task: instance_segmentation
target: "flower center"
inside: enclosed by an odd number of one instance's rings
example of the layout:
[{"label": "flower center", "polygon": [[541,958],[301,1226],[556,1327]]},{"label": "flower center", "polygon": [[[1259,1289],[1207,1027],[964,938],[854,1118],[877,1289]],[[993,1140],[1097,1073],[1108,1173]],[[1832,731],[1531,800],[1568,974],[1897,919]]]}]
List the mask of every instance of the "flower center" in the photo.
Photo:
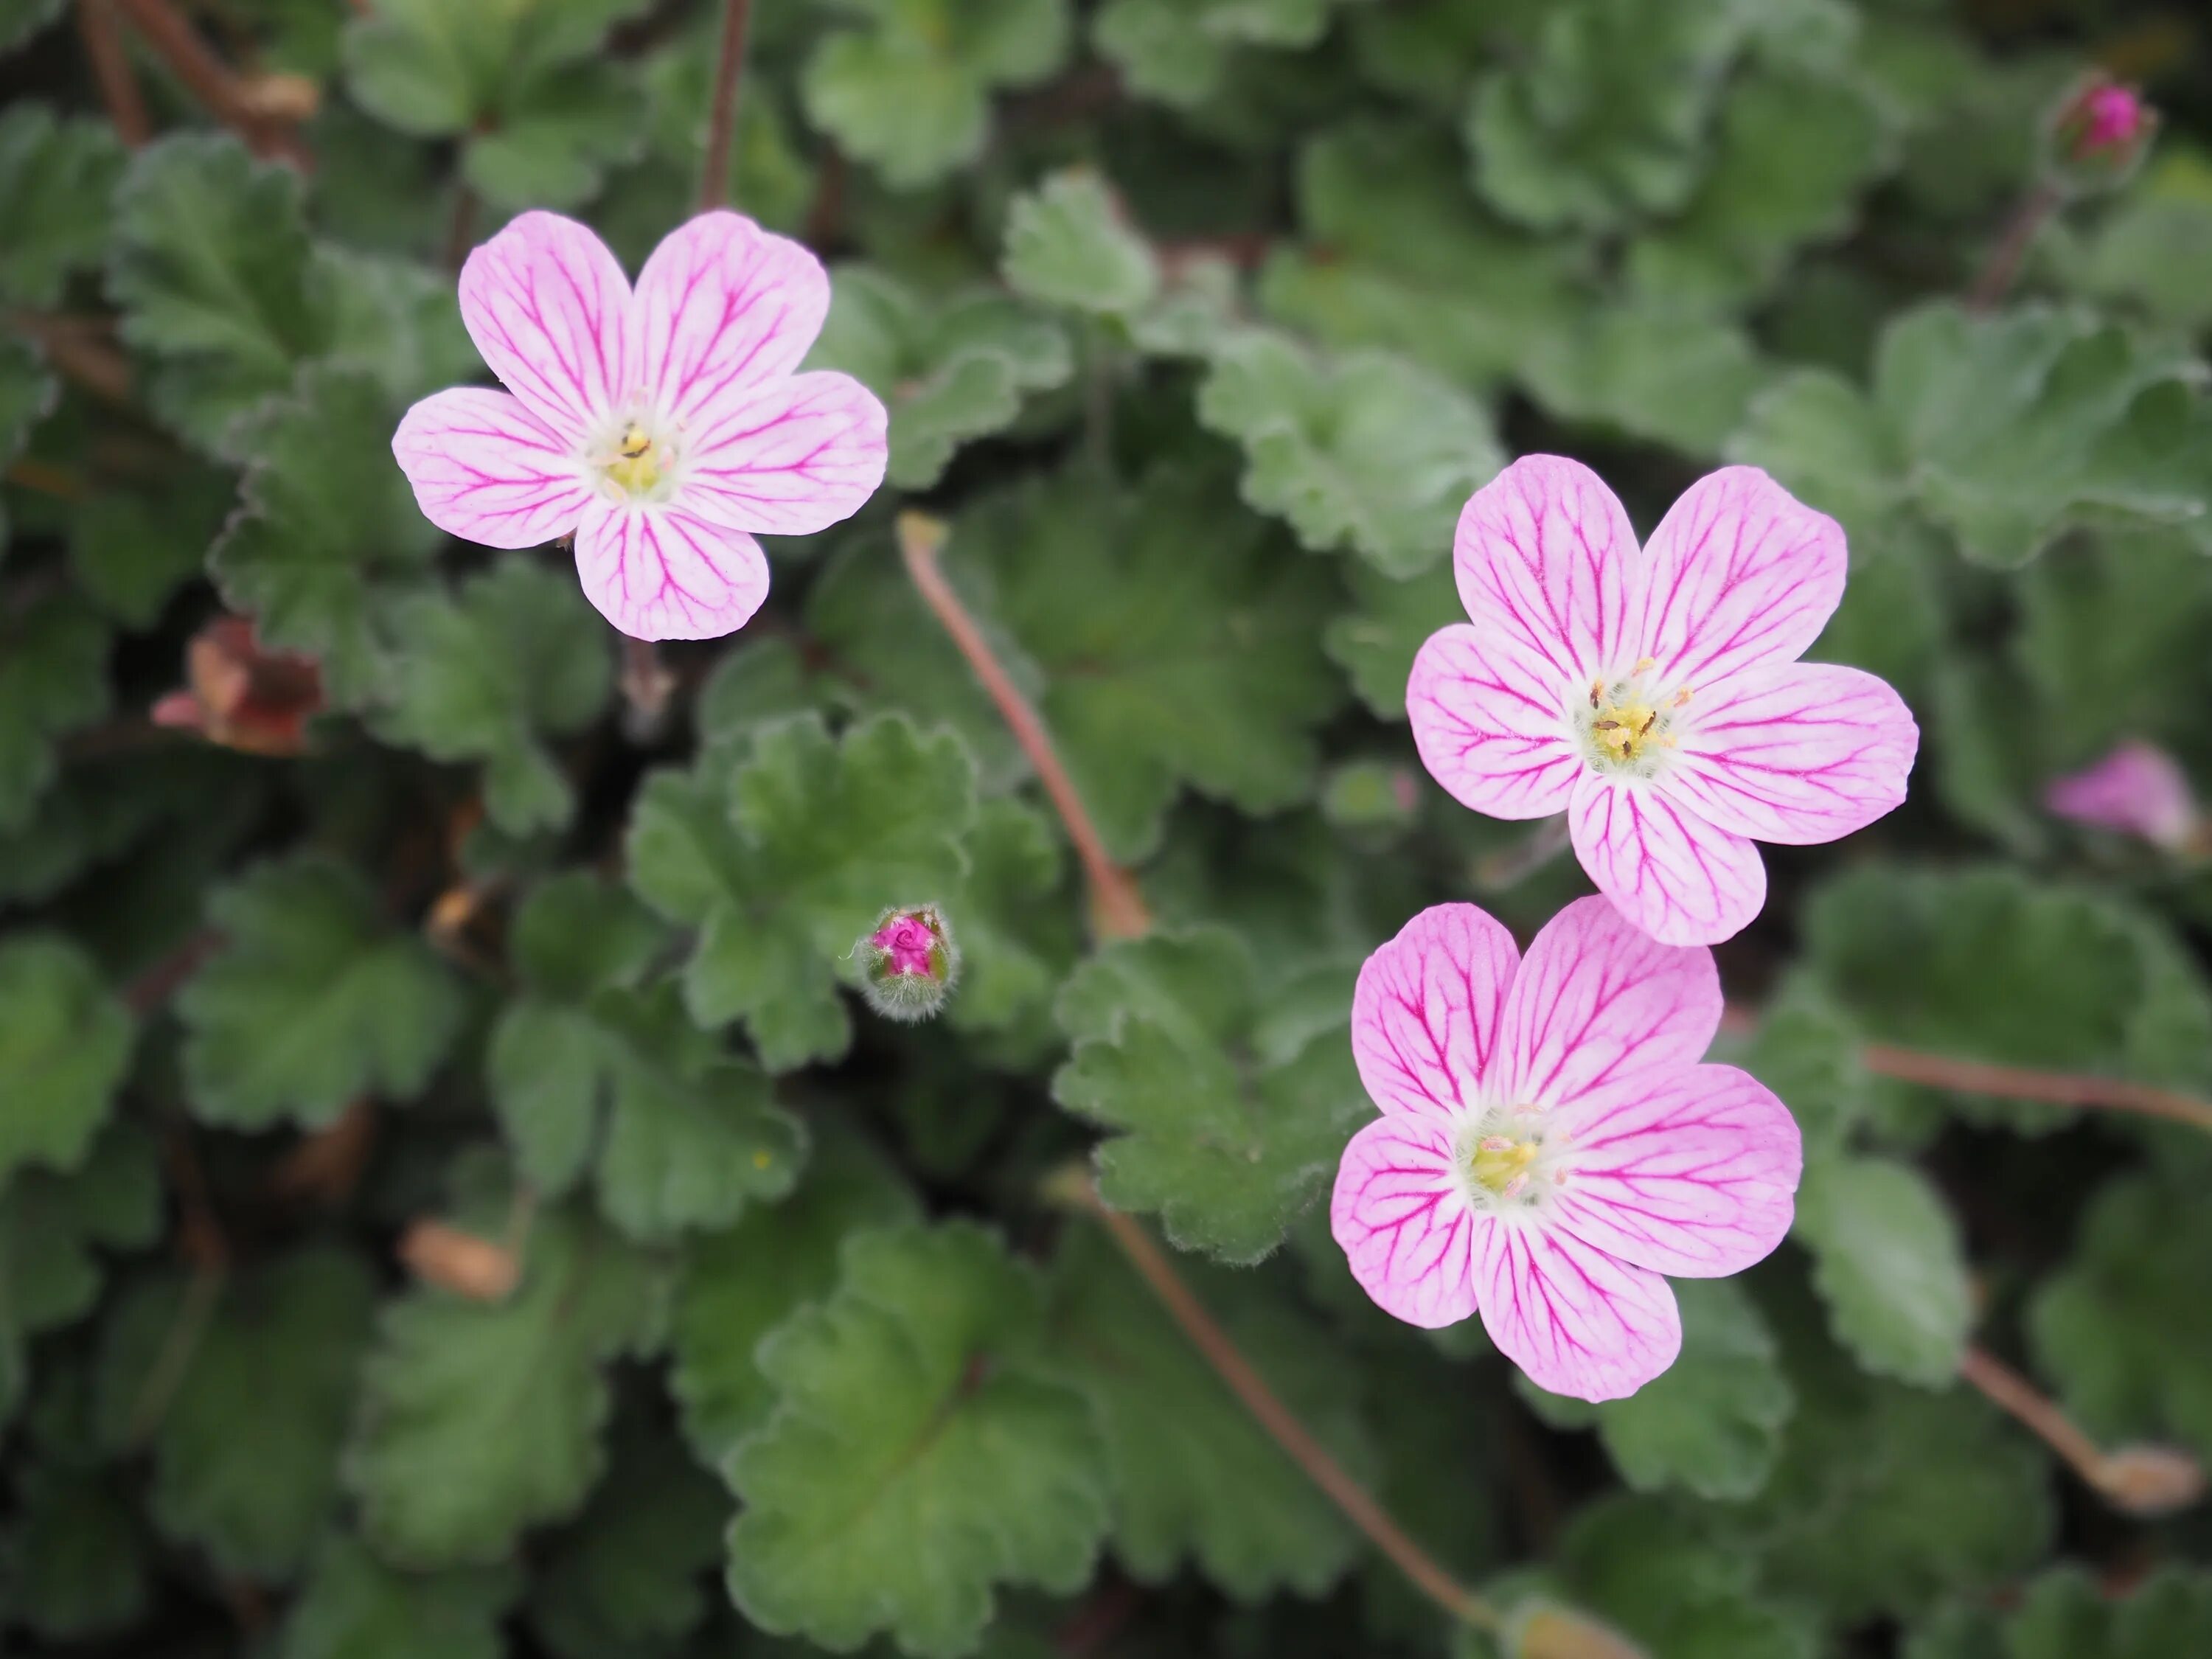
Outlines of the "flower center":
[{"label": "flower center", "polygon": [[632,498],[647,495],[659,485],[665,464],[670,459],[665,446],[658,445],[641,425],[633,420],[626,425],[615,447],[613,458],[603,464],[605,477]]},{"label": "flower center", "polygon": [[1589,689],[1587,711],[1579,721],[1589,760],[1601,771],[1649,777],[1657,770],[1665,751],[1676,746],[1678,739],[1673,729],[1677,711],[1690,701],[1691,689],[1686,686],[1667,692],[1650,689],[1644,678],[1655,664],[1647,657],[1638,663],[1629,674],[1612,680],[1594,680]]},{"label": "flower center", "polygon": [[1557,1166],[1567,1137],[1547,1125],[1547,1114],[1540,1107],[1520,1105],[1492,1109],[1468,1119],[1459,1133],[1455,1150],[1463,1193],[1473,1207],[1486,1212],[1507,1212],[1535,1204],[1559,1182],[1563,1173]]}]

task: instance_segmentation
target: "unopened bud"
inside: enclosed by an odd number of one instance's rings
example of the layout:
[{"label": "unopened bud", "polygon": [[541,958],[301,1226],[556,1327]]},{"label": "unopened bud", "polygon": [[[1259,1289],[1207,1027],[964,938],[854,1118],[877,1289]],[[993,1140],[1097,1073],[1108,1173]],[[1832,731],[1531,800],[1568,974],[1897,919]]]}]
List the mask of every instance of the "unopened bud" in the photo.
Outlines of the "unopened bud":
[{"label": "unopened bud", "polygon": [[933,904],[886,911],[872,931],[856,944],[864,997],[878,1014],[901,1022],[917,1022],[932,1017],[944,1006],[957,978],[960,962],[958,949],[941,911]]},{"label": "unopened bud", "polygon": [[1516,1610],[1508,1626],[1504,1646],[1509,1659],[1650,1659],[1646,1650],[1616,1631],[1586,1614],[1553,1605],[1540,1604]]},{"label": "unopened bud", "polygon": [[2045,789],[2045,805],[2053,814],[2078,823],[2140,838],[2172,852],[2188,847],[2197,829],[2199,816],[2188,780],[2177,762],[2164,750],[2139,740],[2124,741],[2093,765],[2052,780]]},{"label": "unopened bud", "polygon": [[2158,113],[2135,90],[2100,73],[2094,73],[2078,82],[2054,106],[2045,123],[2046,168],[2053,180],[2063,187],[2082,193],[2113,189],[2130,177],[2146,155],[2158,124]]},{"label": "unopened bud", "polygon": [[2148,1517],[2170,1514],[2196,1504],[2206,1493],[2206,1477],[2202,1466],[2194,1457],[2177,1448],[2147,1444],[2132,1444],[2116,1449],[2104,1456],[2096,1482],[2099,1490],[2117,1508],[2130,1515]]},{"label": "unopened bud", "polygon": [[514,1251],[441,1221],[427,1219],[412,1224],[401,1239],[398,1252],[403,1263],[422,1280],[471,1300],[489,1303],[502,1301],[514,1291],[520,1275],[520,1264]]},{"label": "unopened bud", "polygon": [[270,756],[297,756],[307,750],[307,723],[325,707],[318,665],[313,659],[262,647],[249,619],[227,616],[210,622],[190,641],[186,654],[187,687],[161,697],[149,712],[156,725],[197,732],[210,742],[246,752]]}]

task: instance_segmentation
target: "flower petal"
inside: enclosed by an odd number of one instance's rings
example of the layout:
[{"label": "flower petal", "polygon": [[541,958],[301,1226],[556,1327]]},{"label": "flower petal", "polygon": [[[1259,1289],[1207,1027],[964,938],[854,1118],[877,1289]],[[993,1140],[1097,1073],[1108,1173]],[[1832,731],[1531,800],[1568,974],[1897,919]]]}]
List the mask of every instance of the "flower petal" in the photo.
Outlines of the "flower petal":
[{"label": "flower petal", "polygon": [[1571,838],[1579,860],[1597,887],[1638,927],[1662,943],[1677,945],[1716,944],[1735,935],[1757,916],[1767,890],[1763,862],[1753,842],[1697,817],[1687,800],[1662,785],[1619,782],[1587,772],[1578,782],[1570,816]]},{"label": "flower petal", "polygon": [[622,632],[641,640],[713,638],[736,631],[757,611],[769,590],[769,572],[764,555],[751,536],[705,521],[674,506],[618,504],[595,495],[576,532],[577,568],[586,597]]},{"label": "flower petal", "polygon": [[1692,485],[1671,507],[1645,547],[1645,580],[1638,626],[1641,653],[1656,661],[1649,684],[1668,690],[1686,684],[1703,696],[1739,672],[1756,665],[1794,661],[1816,638],[1842,599],[1848,563],[1844,531],[1833,520],[1805,506],[1758,467],[1732,466],[1716,471]]},{"label": "flower petal", "polygon": [[1679,1312],[1672,1291],[1657,1273],[1627,1264],[1566,1233],[1534,1225],[1492,1224],[1476,1234],[1474,1270],[1483,1322],[1493,1342],[1539,1386],[1553,1393],[1595,1401],[1626,1397],[1668,1368],[1680,1352],[1681,1337]]},{"label": "flower petal", "polygon": [[393,453],[426,519],[452,534],[489,546],[515,550],[540,544],[573,530],[592,496],[570,447],[507,393],[487,388],[465,387],[441,392],[416,403],[404,416],[392,439]]},{"label": "flower petal", "polygon": [[633,313],[641,380],[661,412],[687,424],[736,394],[780,378],[802,361],[823,327],[831,295],[828,276],[814,254],[796,241],[765,232],[748,218],[726,210],[699,214],[665,236],[641,271]]},{"label": "flower petal", "polygon": [[1711,951],[1662,945],[1636,927],[1604,897],[1587,897],[1563,908],[1532,941],[1510,991],[1503,1016],[1498,1086],[1514,1104],[1568,1105],[1596,1091],[1653,1085],[1699,1060],[1718,1028],[1723,1001]]},{"label": "flower petal", "polygon": [[697,416],[681,487],[684,505],[703,516],[745,530],[773,534],[810,534],[848,517],[866,503],[883,481],[887,463],[887,412],[878,398],[857,380],[843,374],[815,370],[728,395]]},{"label": "flower petal", "polygon": [[1456,1322],[1475,1312],[1477,1299],[1472,1266],[1477,1233],[1494,1230],[1495,1223],[1473,1216],[1456,1189],[1450,1171],[1450,1129],[1438,1119],[1391,1115],[1370,1124],[1352,1137],[1343,1155],[1331,1205],[1332,1230],[1357,1280],[1379,1306],[1397,1318],[1429,1329]]},{"label": "flower petal", "polygon": [[1782,1101],[1757,1079],[1733,1066],[1707,1064],[1685,1069],[1658,1085],[1611,1091],[1566,1109],[1560,1125],[1573,1139],[1565,1177],[1548,1200],[1546,1219],[1592,1246],[1636,1266],[1674,1276],[1714,1277],[1739,1272],[1769,1255],[1790,1229],[1802,1163],[1801,1133]]},{"label": "flower petal", "polygon": [[1593,678],[1628,669],[1635,654],[1630,629],[1639,599],[1641,561],[1632,528],[1617,498],[1589,467],[1563,458],[1537,454],[1517,460],[1468,500],[1459,520],[1455,544],[1455,569],[1462,600],[1478,629],[1509,637],[1521,662],[1540,665],[1557,687],[1587,686]]},{"label": "flower petal", "polygon": [[1454,902],[1431,907],[1409,921],[1396,936],[1368,957],[1358,976],[1352,1013],[1352,1040],[1357,1065],[1368,1094],[1385,1113],[1425,1114],[1447,1119],[1475,1103],[1479,1084],[1490,1066],[1501,1024],[1501,1011],[1520,957],[1509,931],[1475,905]]},{"label": "flower petal", "polygon": [[579,441],[629,392],[635,373],[629,325],[630,293],[624,274],[609,250],[588,228],[556,214],[531,210],[470,254],[459,277],[459,304],[469,333],[493,371],[538,419],[563,440]]},{"label": "flower petal", "polygon": [[1550,816],[1565,810],[1583,762],[1574,747],[1564,703],[1575,684],[1551,672],[1549,664],[1512,634],[1455,623],[1431,635],[1417,655],[1407,688],[1407,711],[1422,763],[1433,778],[1461,804],[1495,817],[1516,819]]},{"label": "flower petal", "polygon": [[1903,802],[1919,733],[1909,708],[1887,683],[1859,669],[1835,665],[1792,663],[1740,676],[1716,706],[1692,705],[1667,784],[1706,822],[1725,830],[1770,842],[1800,845],[1829,842],[1854,832]]}]

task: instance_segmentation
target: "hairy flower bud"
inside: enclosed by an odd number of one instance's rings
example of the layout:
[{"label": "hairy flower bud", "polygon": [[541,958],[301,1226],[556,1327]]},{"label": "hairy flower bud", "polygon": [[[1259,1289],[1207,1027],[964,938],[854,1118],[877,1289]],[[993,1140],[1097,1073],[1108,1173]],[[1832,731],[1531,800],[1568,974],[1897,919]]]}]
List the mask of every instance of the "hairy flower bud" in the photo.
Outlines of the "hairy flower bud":
[{"label": "hairy flower bud", "polygon": [[1554,1606],[1540,1604],[1522,1608],[1510,1620],[1504,1646],[1511,1659],[1649,1659],[1645,1650],[1615,1631],[1583,1613]]},{"label": "hairy flower bud", "polygon": [[2106,757],[2083,769],[2054,779],[2045,787],[2044,804],[2053,814],[2089,826],[2136,837],[2170,851],[2181,851],[2191,842],[2199,821],[2188,779],[2171,756],[2148,743],[2133,740],[2122,743]]},{"label": "hairy flower bud", "polygon": [[958,949],[941,911],[933,903],[918,907],[888,910],[854,948],[862,969],[861,989],[871,1007],[885,1018],[915,1023],[933,1017],[943,1006],[957,978],[960,962]]},{"label": "hairy flower bud", "polygon": [[2085,193],[2114,189],[2131,176],[2147,152],[2159,121],[2157,112],[2142,100],[2136,90],[2096,72],[2075,85],[2052,108],[2045,123],[2046,170],[2052,181],[2070,191]]}]

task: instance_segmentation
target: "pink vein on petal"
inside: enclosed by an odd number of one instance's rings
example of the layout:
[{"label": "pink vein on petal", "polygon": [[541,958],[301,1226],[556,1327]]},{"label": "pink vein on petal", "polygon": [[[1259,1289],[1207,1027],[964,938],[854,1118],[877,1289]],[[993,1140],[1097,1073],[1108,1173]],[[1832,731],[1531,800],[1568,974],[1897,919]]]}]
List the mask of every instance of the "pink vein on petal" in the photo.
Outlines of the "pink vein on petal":
[{"label": "pink vein on petal", "polygon": [[478,349],[498,377],[543,424],[564,441],[577,443],[625,397],[635,372],[629,322],[630,288],[611,252],[588,228],[557,215],[535,210],[522,215],[470,255],[459,278],[459,298],[464,320]]},{"label": "pink vein on petal", "polygon": [[1380,1118],[1355,1134],[1346,1149],[1331,1201],[1331,1229],[1355,1277],[1380,1307],[1409,1323],[1431,1328],[1462,1321],[1475,1310],[1476,1295],[1472,1267],[1477,1236],[1494,1224],[1472,1214],[1453,1185],[1449,1127],[1431,1117],[1393,1115]]},{"label": "pink vein on petal", "polygon": [[1539,1385],[1554,1393],[1595,1401],[1626,1397],[1669,1367],[1680,1350],[1680,1316],[1672,1291],[1660,1275],[1620,1261],[1565,1232],[1495,1224],[1477,1235],[1474,1271],[1484,1325],[1496,1345]]},{"label": "pink vein on petal", "polygon": [[1507,930],[1478,907],[1462,903],[1435,906],[1419,914],[1364,963],[1354,994],[1351,1031],[1355,1059],[1368,1095],[1385,1113],[1411,1113],[1449,1119],[1473,1106],[1495,1052],[1503,1004],[1520,957]]},{"label": "pink vein on petal", "polygon": [[1635,925],[1661,942],[1674,945],[1711,945],[1731,938],[1757,916],[1765,896],[1765,872],[1753,842],[1706,822],[1661,781],[1651,783],[1617,781],[1591,772],[1579,778],[1569,814],[1571,840],[1581,863],[1595,884]]},{"label": "pink vein on petal", "polygon": [[1469,499],[1461,514],[1455,542],[1455,569],[1462,604],[1483,635],[1508,635],[1522,660],[1542,664],[1555,686],[1587,685],[1594,677],[1626,665],[1639,585],[1640,560],[1633,532],[1617,498],[1589,468],[1565,458],[1535,455],[1517,460]]},{"label": "pink vein on petal", "polygon": [[677,507],[620,505],[595,495],[578,527],[575,549],[579,574],[587,598],[622,632],[643,640],[714,638],[736,630],[756,612],[768,593],[769,580],[766,558],[751,536],[701,520]]}]

